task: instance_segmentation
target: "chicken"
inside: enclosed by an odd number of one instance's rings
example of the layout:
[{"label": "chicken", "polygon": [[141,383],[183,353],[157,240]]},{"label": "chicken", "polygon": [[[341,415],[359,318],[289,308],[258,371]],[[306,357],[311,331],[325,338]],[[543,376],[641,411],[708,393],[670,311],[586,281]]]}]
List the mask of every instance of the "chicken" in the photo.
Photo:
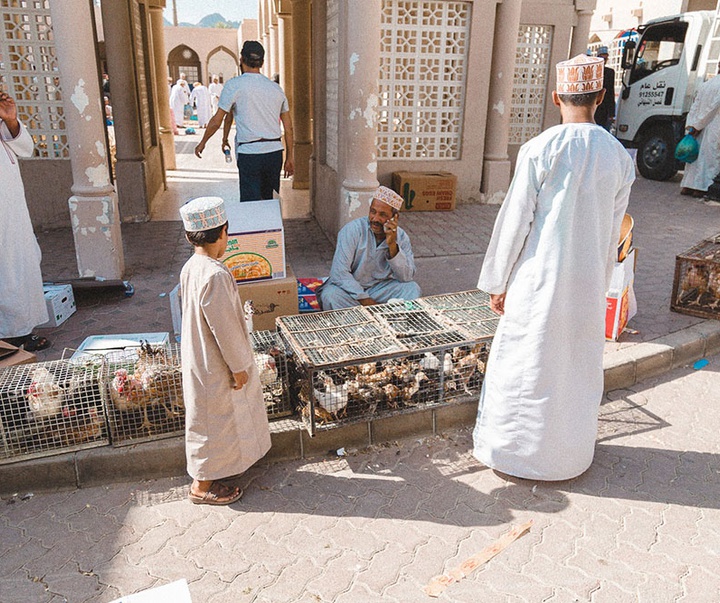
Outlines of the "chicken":
[{"label": "chicken", "polygon": [[705,293],[708,288],[708,272],[706,266],[702,264],[693,264],[687,268],[685,275],[684,274],[680,286],[680,291],[678,295],[678,302],[685,303],[689,301],[690,297],[696,296],[695,305],[699,302],[700,297]]},{"label": "chicken", "polygon": [[277,382],[278,376],[277,364],[275,359],[272,355],[265,353],[259,353],[255,355],[255,361],[259,372],[260,382],[264,387],[272,385]]},{"label": "chicken", "polygon": [[31,416],[36,420],[41,420],[50,418],[59,414],[62,407],[64,396],[64,391],[57,382],[55,377],[44,367],[38,367],[31,372],[32,380],[28,388],[27,395]]},{"label": "chicken", "polygon": [[143,409],[143,421],[140,427],[149,431],[155,426],[149,421],[148,414],[148,408],[152,403],[151,399],[145,392],[142,381],[134,375],[130,375],[127,369],[122,368],[116,370],[114,377],[110,385],[110,395],[113,406],[118,410],[122,412],[130,412]]},{"label": "chicken", "polygon": [[414,400],[415,396],[420,392],[422,386],[422,382],[429,379],[423,371],[416,372],[413,382],[402,390],[402,398],[406,406],[413,406],[417,403]]},{"label": "chicken", "polygon": [[63,423],[59,428],[59,436],[64,446],[70,446],[96,440],[102,436],[104,422],[96,407],[90,406],[83,408],[79,411],[69,406],[63,406],[62,411],[64,419]]},{"label": "chicken", "polygon": [[322,374],[325,388],[324,391],[314,388],[315,399],[320,406],[327,411],[335,415],[346,408],[348,401],[348,390],[349,386],[347,382],[339,386],[334,383],[331,377]]},{"label": "chicken", "polygon": [[720,302],[720,266],[717,266],[710,272],[708,280],[708,290],[718,301],[714,303],[717,307],[717,303]]},{"label": "chicken", "polygon": [[423,359],[420,362],[420,366],[424,371],[431,370],[431,371],[440,369],[440,362],[438,358],[433,354],[429,352],[426,352]]},{"label": "chicken", "polygon": [[398,398],[400,397],[402,389],[391,383],[383,386],[382,390],[386,401],[389,407],[394,409],[398,408],[399,404]]}]

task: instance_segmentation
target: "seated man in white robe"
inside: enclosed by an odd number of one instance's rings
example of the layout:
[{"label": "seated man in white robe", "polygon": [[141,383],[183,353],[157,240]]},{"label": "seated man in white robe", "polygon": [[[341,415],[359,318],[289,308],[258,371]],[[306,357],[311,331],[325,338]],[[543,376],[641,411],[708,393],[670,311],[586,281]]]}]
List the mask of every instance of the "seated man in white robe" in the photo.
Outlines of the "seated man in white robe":
[{"label": "seated man in white robe", "polygon": [[413,300],[421,295],[420,287],[413,280],[416,270],[410,240],[406,232],[398,227],[399,211],[403,202],[402,197],[390,189],[382,186],[377,189],[371,204],[368,218],[359,218],[346,224],[338,234],[337,245],[328,281],[317,292],[319,301],[323,310],[331,310],[361,305],[373,305],[395,299]]}]

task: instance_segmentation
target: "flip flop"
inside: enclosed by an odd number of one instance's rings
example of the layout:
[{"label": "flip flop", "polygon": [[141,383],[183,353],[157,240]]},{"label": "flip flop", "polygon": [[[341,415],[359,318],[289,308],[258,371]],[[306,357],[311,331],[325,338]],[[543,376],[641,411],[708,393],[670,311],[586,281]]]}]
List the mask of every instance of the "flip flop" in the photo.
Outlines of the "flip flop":
[{"label": "flip flop", "polygon": [[223,505],[228,505],[233,503],[240,499],[243,494],[243,490],[239,488],[231,488],[216,480],[212,483],[210,488],[206,493],[196,494],[191,491],[188,496],[189,500],[194,504]]},{"label": "flip flop", "polygon": [[51,345],[51,342],[45,338],[32,333],[28,335],[19,337],[7,338],[2,340],[16,347],[21,347],[26,351],[33,352],[45,349]]}]

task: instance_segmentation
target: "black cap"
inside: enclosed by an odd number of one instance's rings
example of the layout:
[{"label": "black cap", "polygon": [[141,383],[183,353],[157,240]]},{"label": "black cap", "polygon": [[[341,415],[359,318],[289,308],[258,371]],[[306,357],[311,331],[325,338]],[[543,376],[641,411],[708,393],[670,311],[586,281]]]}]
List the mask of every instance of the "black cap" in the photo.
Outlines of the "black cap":
[{"label": "black cap", "polygon": [[249,59],[259,60],[263,60],[265,53],[263,46],[257,41],[253,40],[249,40],[244,42],[241,52],[242,56]]}]

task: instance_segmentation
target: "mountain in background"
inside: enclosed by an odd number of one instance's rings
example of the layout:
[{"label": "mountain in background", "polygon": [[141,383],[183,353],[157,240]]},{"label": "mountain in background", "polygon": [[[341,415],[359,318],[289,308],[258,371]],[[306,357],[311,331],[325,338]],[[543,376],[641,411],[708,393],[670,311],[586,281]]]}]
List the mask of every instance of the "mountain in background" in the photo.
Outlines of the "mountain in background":
[{"label": "mountain in background", "polygon": [[[186,27],[226,28],[235,29],[240,27],[240,22],[236,21],[228,21],[220,13],[213,13],[202,18],[199,23],[195,24],[184,22],[179,22],[177,26]],[[165,26],[172,26],[172,22],[165,18],[163,20]]]}]

